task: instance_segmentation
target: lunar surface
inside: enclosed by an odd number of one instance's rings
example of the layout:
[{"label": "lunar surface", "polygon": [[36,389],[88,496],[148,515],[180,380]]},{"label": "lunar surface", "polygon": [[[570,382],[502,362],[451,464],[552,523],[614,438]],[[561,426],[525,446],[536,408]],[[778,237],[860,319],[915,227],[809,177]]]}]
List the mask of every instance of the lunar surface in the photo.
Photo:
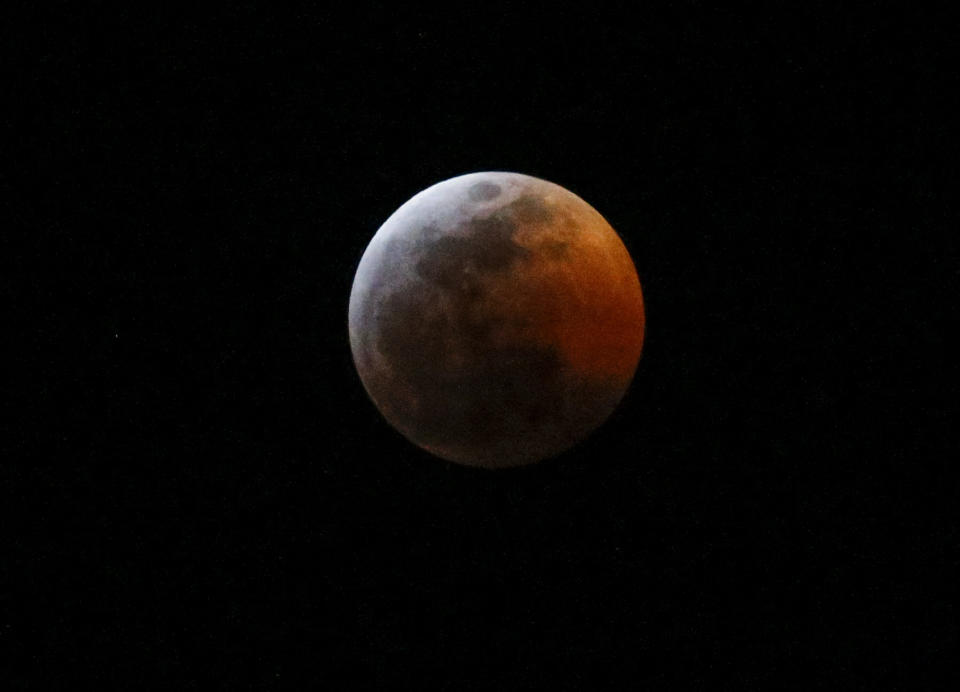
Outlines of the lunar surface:
[{"label": "lunar surface", "polygon": [[624,395],[634,375],[643,344],[645,321],[640,282],[627,249],[606,220],[580,197],[551,182],[516,173],[484,172],[451,178],[417,194],[397,210],[374,235],[357,268],[349,303],[349,336],[355,364],[368,394],[389,423],[412,442],[439,457],[463,464],[491,468],[517,466],[557,455],[588,435],[610,415]]}]

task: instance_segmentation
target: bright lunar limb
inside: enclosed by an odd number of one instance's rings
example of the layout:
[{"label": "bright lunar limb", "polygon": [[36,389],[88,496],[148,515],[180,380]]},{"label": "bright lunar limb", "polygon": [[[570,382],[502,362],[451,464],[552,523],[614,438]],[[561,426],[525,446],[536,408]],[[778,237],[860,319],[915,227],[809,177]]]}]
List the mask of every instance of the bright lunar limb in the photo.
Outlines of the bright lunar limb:
[{"label": "bright lunar limb", "polygon": [[645,324],[641,287],[632,260],[618,235],[598,212],[573,193],[551,182],[517,173],[485,172],[455,177],[427,188],[402,205],[378,230],[363,255],[354,279],[349,306],[349,337],[356,367],[368,394],[389,423],[416,445],[442,458],[473,466],[500,468],[530,463],[565,451],[601,424],[620,402],[633,377],[641,353]]}]

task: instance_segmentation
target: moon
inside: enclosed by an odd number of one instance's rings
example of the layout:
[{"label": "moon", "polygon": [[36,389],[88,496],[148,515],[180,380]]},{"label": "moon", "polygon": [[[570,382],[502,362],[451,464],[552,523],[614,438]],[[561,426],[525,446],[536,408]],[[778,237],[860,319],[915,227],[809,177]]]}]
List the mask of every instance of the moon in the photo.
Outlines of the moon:
[{"label": "moon", "polygon": [[610,224],[584,200],[557,184],[516,172],[482,172],[453,177],[421,191],[396,210],[377,231],[361,258],[352,286],[348,315],[349,338],[355,366],[368,395],[389,423],[414,444],[435,455],[458,464],[488,468],[515,467],[555,456],[582,440],[607,419],[621,401],[634,376],[644,341],[645,317],[641,286],[628,250]]}]

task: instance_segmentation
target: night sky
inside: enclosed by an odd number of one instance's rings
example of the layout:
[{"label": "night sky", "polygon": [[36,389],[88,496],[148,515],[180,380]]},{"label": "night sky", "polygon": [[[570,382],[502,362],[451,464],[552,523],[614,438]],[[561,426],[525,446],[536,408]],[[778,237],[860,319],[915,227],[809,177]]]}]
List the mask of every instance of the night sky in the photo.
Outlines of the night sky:
[{"label": "night sky", "polygon": [[[4,689],[73,689],[85,678],[105,689],[381,689],[393,684],[424,690],[635,689],[932,689],[923,679],[958,644],[956,599],[929,578],[948,568],[957,539],[945,451],[948,409],[945,294],[956,287],[957,248],[945,201],[957,181],[939,142],[948,134],[943,111],[952,93],[937,45],[948,27],[940,17],[859,15],[827,5],[774,16],[764,5],[743,14],[689,1],[635,15],[525,2],[523,14],[484,3],[428,15],[399,5],[349,3],[350,9],[241,3],[209,14],[54,7],[3,27],[14,107],[4,116],[18,170],[1,182],[29,242],[11,250],[5,287],[15,302],[13,371],[31,382],[8,396],[1,483],[13,509],[3,550],[0,645],[13,651]],[[378,226],[414,193],[445,178],[481,170],[513,170],[556,182],[586,199],[616,228],[634,259],[646,300],[647,341],[633,385],[612,418],[585,442],[553,460],[493,473],[434,459],[393,432],[370,402],[351,363],[346,309],[355,268]]]}]

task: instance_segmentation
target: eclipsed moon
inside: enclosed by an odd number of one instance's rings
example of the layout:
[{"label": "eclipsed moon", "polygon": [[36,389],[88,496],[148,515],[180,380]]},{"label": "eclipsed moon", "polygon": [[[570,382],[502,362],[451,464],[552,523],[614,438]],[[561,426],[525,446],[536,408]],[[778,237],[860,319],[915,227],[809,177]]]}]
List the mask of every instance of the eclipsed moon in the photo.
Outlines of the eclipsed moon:
[{"label": "eclipsed moon", "polygon": [[635,267],[621,239],[603,217],[581,198],[554,183],[517,173],[485,172],[460,176],[435,184],[407,201],[378,230],[363,255],[354,279],[349,306],[349,337],[356,367],[368,394],[388,422],[413,443],[438,456],[462,464],[492,468],[517,466],[557,455],[585,437],[611,415],[628,388],[641,355],[645,323],[642,293]]}]

